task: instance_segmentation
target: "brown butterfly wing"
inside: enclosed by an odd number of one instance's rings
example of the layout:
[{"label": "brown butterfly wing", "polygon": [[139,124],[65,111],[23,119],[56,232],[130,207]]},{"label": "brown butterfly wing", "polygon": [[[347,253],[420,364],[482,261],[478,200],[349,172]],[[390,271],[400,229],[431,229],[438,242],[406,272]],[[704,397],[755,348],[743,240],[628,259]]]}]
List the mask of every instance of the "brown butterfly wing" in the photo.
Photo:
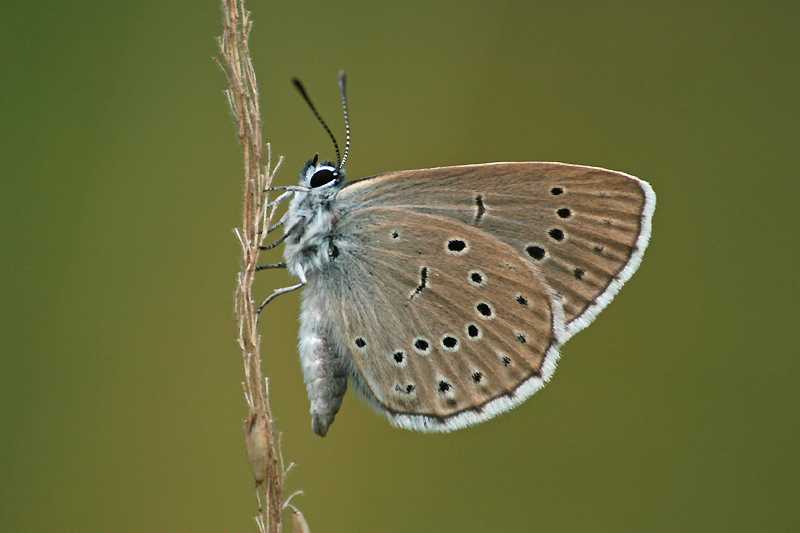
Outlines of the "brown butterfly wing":
[{"label": "brown butterfly wing", "polygon": [[543,283],[537,267],[515,249],[478,228],[447,218],[400,208],[364,208],[349,213],[340,220],[335,229],[336,257],[322,275],[311,283],[328,296],[324,310],[335,326],[337,340],[346,346],[354,366],[356,383],[361,392],[397,425],[424,431],[446,431],[473,424],[513,407],[543,386],[554,370],[564,326],[559,302]]},{"label": "brown butterfly wing", "polygon": [[638,266],[650,235],[651,219],[655,206],[655,195],[647,183],[625,174],[598,168],[552,163],[493,163],[389,173],[351,183],[339,193],[338,201],[352,209],[374,206],[391,207],[448,218],[483,231],[514,248],[521,256],[539,269],[547,286],[561,295],[567,327],[566,338],[588,325],[609,302]]}]

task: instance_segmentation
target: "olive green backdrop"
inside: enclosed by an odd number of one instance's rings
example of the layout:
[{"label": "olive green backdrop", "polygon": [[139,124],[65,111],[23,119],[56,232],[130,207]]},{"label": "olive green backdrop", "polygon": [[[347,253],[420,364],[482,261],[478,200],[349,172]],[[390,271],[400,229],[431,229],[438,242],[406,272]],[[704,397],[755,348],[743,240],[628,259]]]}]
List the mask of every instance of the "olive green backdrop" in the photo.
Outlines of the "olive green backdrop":
[{"label": "olive green backdrop", "polygon": [[[286,160],[277,183],[293,184],[306,157],[333,155],[328,139],[288,81],[297,74],[340,139],[343,133],[336,74],[348,70],[353,143],[347,171],[352,179],[392,170],[496,161],[560,161],[618,169],[650,181],[658,195],[652,240],[639,271],[592,326],[566,345],[553,383],[520,407],[482,425],[447,435],[421,435],[394,428],[349,393],[327,438],[313,436],[296,345],[298,295],[283,296],[268,308],[264,361],[287,462],[297,463],[287,486],[315,532],[796,530],[800,525],[800,351],[798,347],[798,204],[800,5],[796,2],[703,3],[645,2],[267,2],[252,0],[254,61],[261,84],[265,137]],[[226,81],[213,61],[222,18],[216,1],[199,2],[4,2],[0,12],[2,79],[0,86],[0,325],[0,531],[254,531],[255,504],[242,439],[242,368],[231,305],[240,252],[232,230],[241,221],[241,154],[222,92]],[[260,297],[289,280],[283,273],[264,273],[256,283]]]}]

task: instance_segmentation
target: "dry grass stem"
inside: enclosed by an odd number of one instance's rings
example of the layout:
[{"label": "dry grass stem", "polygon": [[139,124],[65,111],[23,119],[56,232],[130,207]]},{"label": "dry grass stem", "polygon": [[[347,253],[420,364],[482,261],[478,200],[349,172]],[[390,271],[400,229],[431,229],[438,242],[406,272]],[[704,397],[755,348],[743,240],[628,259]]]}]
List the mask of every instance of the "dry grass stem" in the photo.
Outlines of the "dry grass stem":
[{"label": "dry grass stem", "polygon": [[[235,314],[238,325],[238,342],[242,352],[245,373],[244,392],[249,409],[245,430],[246,449],[255,480],[259,511],[256,521],[261,532],[278,533],[283,530],[283,514],[286,504],[281,500],[287,471],[283,465],[278,434],[274,426],[270,408],[268,382],[261,374],[260,339],[256,329],[258,317],[252,295],[252,286],[259,258],[260,248],[264,243],[275,209],[268,206],[268,188],[283,158],[272,168],[270,144],[266,144],[267,152],[265,165],[257,82],[249,52],[249,38],[252,22],[242,0],[222,0],[224,34],[217,39],[223,60],[218,61],[227,78],[229,89],[225,92],[236,124],[244,156],[244,191],[242,228],[235,231],[242,247],[243,261],[235,295]],[[265,497],[262,503],[260,489]]]}]

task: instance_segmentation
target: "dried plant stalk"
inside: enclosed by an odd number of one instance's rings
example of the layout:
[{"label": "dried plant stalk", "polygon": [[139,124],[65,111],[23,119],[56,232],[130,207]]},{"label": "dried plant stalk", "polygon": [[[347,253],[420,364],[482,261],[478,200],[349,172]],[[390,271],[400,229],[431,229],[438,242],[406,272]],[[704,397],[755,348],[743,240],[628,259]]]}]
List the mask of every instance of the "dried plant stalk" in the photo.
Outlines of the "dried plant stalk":
[{"label": "dried plant stalk", "polygon": [[[267,152],[266,166],[263,162],[264,155],[257,83],[249,52],[249,36],[252,24],[243,0],[222,0],[224,34],[217,39],[223,60],[217,60],[226,76],[229,86],[226,96],[238,128],[238,135],[243,149],[245,178],[242,228],[236,232],[242,247],[243,263],[235,295],[235,314],[238,325],[238,342],[242,351],[245,375],[244,390],[249,412],[245,427],[246,448],[255,480],[259,511],[256,521],[261,532],[278,533],[282,531],[284,504],[282,496],[287,471],[283,465],[278,434],[274,426],[269,403],[268,384],[261,374],[260,339],[256,329],[258,318],[252,295],[252,286],[260,253],[275,210],[269,208],[267,191],[283,158],[272,169],[270,144],[266,144]],[[263,489],[265,502],[263,506],[259,489]]]}]

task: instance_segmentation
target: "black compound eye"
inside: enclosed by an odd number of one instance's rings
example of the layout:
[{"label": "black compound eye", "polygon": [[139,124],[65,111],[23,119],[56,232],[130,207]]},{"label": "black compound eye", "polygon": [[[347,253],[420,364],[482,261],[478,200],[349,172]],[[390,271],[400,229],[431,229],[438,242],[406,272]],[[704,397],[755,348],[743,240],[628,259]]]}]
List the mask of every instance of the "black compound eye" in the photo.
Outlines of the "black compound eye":
[{"label": "black compound eye", "polygon": [[324,169],[318,170],[314,173],[310,181],[311,188],[315,188],[320,187],[336,179],[336,174],[331,170],[326,168],[322,168]]}]

